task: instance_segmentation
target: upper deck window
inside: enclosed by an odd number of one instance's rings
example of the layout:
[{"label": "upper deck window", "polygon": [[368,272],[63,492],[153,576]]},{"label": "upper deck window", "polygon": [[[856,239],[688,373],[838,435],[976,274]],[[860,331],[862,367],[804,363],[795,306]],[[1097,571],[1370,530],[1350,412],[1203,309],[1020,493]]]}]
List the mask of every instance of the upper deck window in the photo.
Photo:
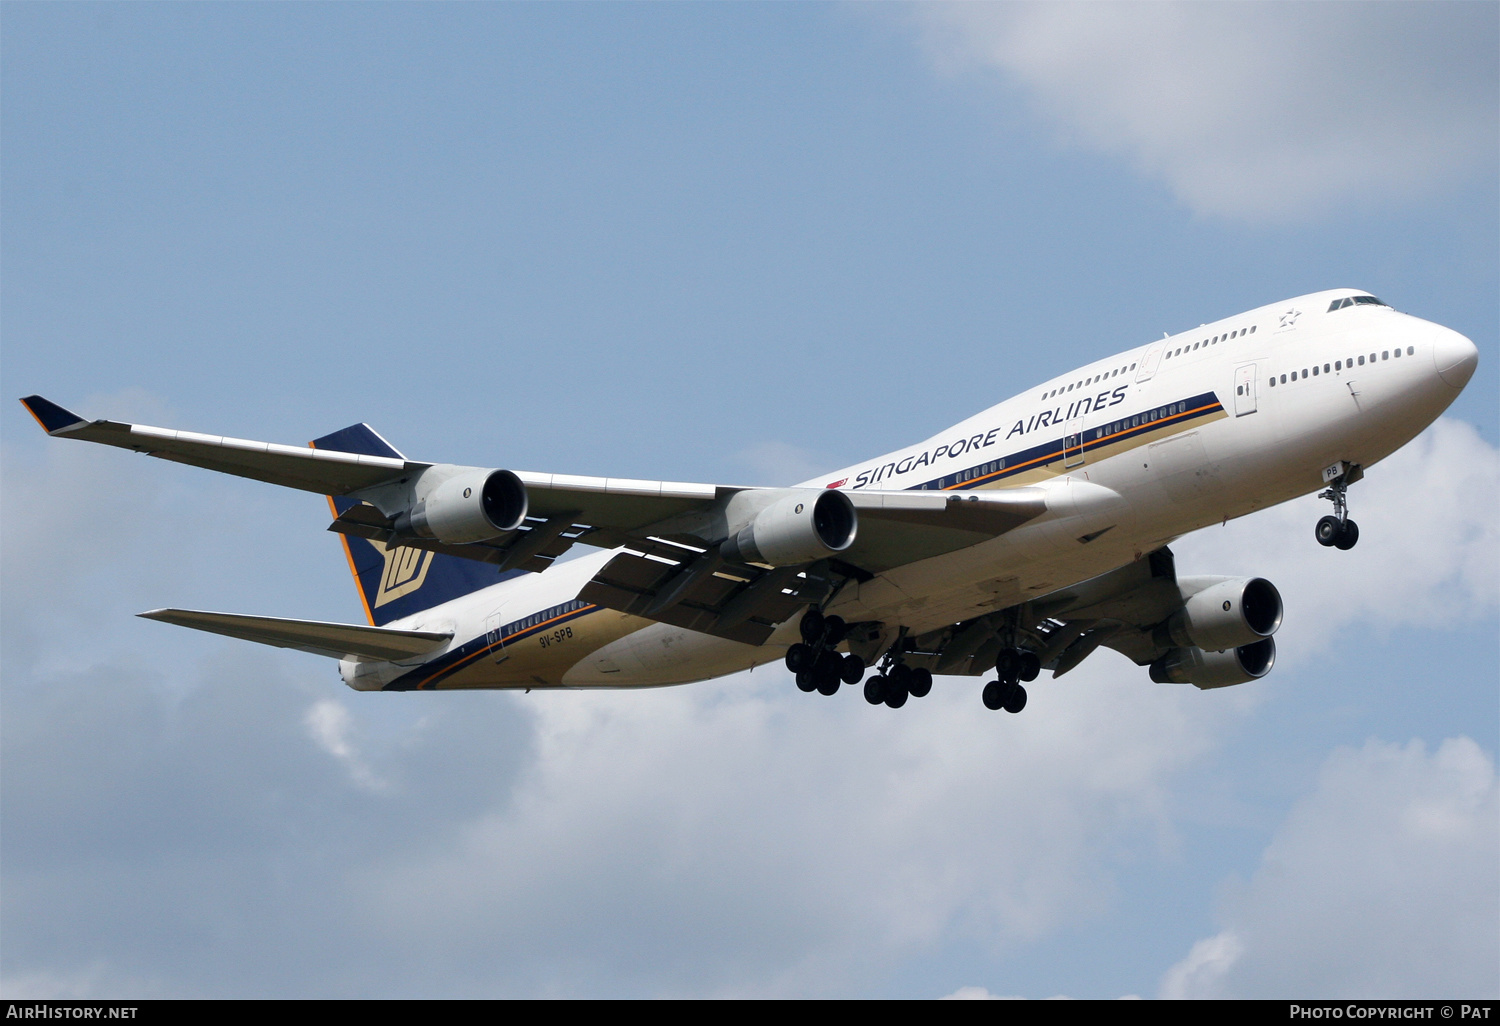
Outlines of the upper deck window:
[{"label": "upper deck window", "polygon": [[1357,305],[1389,306],[1373,296],[1365,295],[1341,298],[1331,302],[1328,313],[1336,310]]}]

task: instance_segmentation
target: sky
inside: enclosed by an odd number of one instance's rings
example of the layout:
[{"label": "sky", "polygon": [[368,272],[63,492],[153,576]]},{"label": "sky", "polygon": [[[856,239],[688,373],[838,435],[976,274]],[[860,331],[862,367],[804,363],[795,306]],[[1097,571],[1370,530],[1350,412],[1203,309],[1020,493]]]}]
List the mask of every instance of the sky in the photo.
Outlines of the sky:
[{"label": "sky", "polygon": [[413,459],[653,479],[784,485],[917,440],[1075,365],[1236,312],[1323,288],[1356,287],[1475,340],[1480,368],[1445,416],[1349,491],[1362,542],[1349,553],[1317,547],[1311,529],[1327,504],[1308,497],[1177,541],[1181,572],[1268,576],[1287,605],[1273,673],[1218,692],[1151,684],[1142,669],[1105,650],[1059,681],[1039,680],[1023,715],[988,714],[972,679],[946,678],[902,711],[800,693],[779,666],[686,687],[606,693],[354,694],[327,661],[135,619],[162,605],[358,622],[360,605],[320,498],[44,436],[17,402],[0,419],[0,990],[5,997],[1496,997],[1500,989],[1500,452],[1500,9],[1491,4],[1187,5],[60,5],[0,4],[0,374],[12,399],[37,392],[83,414],[293,444],[365,420]]}]

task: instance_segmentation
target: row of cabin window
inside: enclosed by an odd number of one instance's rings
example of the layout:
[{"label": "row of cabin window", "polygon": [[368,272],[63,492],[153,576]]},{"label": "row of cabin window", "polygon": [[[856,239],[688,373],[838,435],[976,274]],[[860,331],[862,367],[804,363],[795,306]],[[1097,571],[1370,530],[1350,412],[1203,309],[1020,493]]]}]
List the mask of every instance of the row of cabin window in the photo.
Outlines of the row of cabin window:
[{"label": "row of cabin window", "polygon": [[[1335,361],[1331,368],[1329,364],[1323,364],[1321,369],[1324,374],[1345,369],[1345,363],[1349,369],[1356,366],[1356,360],[1351,358],[1346,360]],[[1400,348],[1393,351],[1382,351],[1379,355],[1379,360],[1389,360],[1393,354],[1397,359],[1403,355]],[[1357,365],[1362,366],[1366,364],[1366,357],[1362,355],[1357,358]],[[1370,353],[1368,359],[1371,364],[1377,362],[1377,354]],[[1405,351],[1407,356],[1414,356],[1414,347],[1408,346]],[[1315,365],[1311,368],[1312,376],[1319,376],[1319,367]],[[1306,379],[1310,372],[1304,368],[1300,373],[1301,379]],[[1273,388],[1278,382],[1274,373],[1270,378],[1270,384]],[[1286,384],[1289,377],[1283,373],[1280,377],[1280,384]],[[1293,381],[1298,380],[1299,374],[1295,371],[1290,373]]]},{"label": "row of cabin window", "polygon": [[511,626],[519,630],[542,623],[557,616],[583,608],[584,602],[574,600],[560,606],[554,607],[543,612],[526,617]]},{"label": "row of cabin window", "polygon": [[1060,386],[1045,394],[1041,397],[1043,401],[1059,394],[1073,391],[1075,387],[1080,388],[1109,379],[1135,369],[1136,364],[1132,363],[1127,367],[1122,366],[1111,372],[1095,375],[1092,379],[1086,378],[1078,382],[1070,384],[1065,387]]},{"label": "row of cabin window", "polygon": [[1220,341],[1227,341],[1256,332],[1256,326],[1252,325],[1249,329],[1239,329],[1226,334],[1218,335],[1191,346],[1185,346],[1166,353],[1164,358],[1172,358],[1196,350],[1216,344]]},{"label": "row of cabin window", "polygon": [[1148,411],[1144,414],[1114,422],[1095,429],[1095,439],[1114,435],[1130,429],[1179,415],[1185,412],[1187,402],[1181,402]]}]

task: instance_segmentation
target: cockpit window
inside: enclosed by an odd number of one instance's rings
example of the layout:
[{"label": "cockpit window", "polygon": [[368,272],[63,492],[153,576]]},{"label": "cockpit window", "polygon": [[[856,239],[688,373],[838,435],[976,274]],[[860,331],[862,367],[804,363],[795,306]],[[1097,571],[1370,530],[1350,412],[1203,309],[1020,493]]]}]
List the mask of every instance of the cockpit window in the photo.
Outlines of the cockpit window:
[{"label": "cockpit window", "polygon": [[1345,297],[1331,302],[1328,312],[1332,312],[1339,309],[1357,305],[1389,306],[1373,296],[1361,296]]}]

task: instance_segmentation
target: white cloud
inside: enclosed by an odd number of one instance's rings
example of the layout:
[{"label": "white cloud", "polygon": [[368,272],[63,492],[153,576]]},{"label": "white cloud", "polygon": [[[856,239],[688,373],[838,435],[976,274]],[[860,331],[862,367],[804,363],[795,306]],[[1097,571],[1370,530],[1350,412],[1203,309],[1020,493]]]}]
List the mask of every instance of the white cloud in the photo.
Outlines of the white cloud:
[{"label": "white cloud", "polygon": [[320,746],[344,765],[353,781],[360,786],[376,790],[384,789],[385,784],[361,757],[353,744],[351,736],[355,728],[354,719],[346,706],[340,701],[329,699],[319,699],[308,708],[304,721],[309,733]]},{"label": "white cloud", "polygon": [[1296,805],[1273,837],[1254,876],[1225,902],[1222,932],[1199,942],[1162,980],[1163,997],[1349,997],[1384,998],[1494,997],[1500,990],[1500,796],[1493,761],[1469,737],[1446,740],[1432,753],[1418,740],[1403,747],[1371,740],[1361,750],[1338,749],[1324,765],[1316,791]]},{"label": "white cloud", "polygon": [[1366,202],[1429,192],[1494,164],[1497,139],[1496,19],[1493,5],[1048,3],[924,5],[915,10],[924,45],[938,66],[950,72],[994,68],[1032,93],[1037,106],[1082,145],[1125,156],[1143,173],[1164,181],[1194,212],[1256,220],[1289,218],[1341,202]]}]

